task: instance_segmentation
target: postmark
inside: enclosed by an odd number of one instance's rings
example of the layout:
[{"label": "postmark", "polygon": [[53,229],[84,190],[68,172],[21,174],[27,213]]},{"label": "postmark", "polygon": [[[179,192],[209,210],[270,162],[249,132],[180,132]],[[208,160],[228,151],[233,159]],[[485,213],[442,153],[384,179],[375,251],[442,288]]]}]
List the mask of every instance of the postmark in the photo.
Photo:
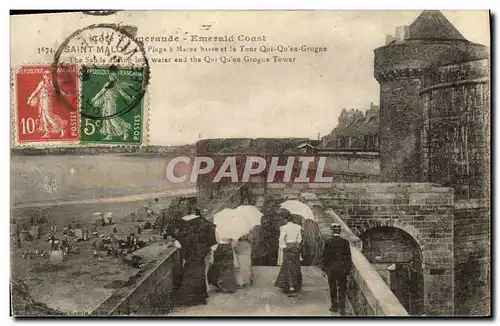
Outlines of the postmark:
[{"label": "postmark", "polygon": [[[126,107],[132,99],[132,95],[138,84],[136,77],[144,73],[143,71],[130,68],[112,66],[110,67],[83,67],[81,71],[81,93],[82,113],[81,117],[82,121],[80,133],[80,139],[81,143],[96,142],[119,143],[128,143],[139,144],[142,142],[143,117],[143,100],[139,101],[136,105],[132,106],[130,110],[120,111],[120,108]],[[105,118],[101,118],[92,116],[99,114]],[[90,114],[82,114],[87,111]]]},{"label": "postmark", "polygon": [[[56,51],[54,58],[54,65],[70,65],[77,64],[80,68],[79,75],[81,82],[81,93],[79,107],[72,108],[79,113],[82,122],[80,130],[80,142],[85,143],[125,143],[140,144],[144,143],[143,126],[143,117],[147,116],[145,112],[144,98],[149,81],[150,71],[143,44],[135,39],[136,28],[132,26],[125,26],[114,24],[97,24],[85,27],[76,31],[66,38]],[[55,90],[60,88],[60,79],[55,73],[52,77]]]},{"label": "postmark", "polygon": [[[71,109],[78,105],[78,96],[79,82],[76,65],[27,65],[21,67],[16,73],[16,87],[17,91],[16,98],[16,138],[19,143],[48,142],[71,141],[78,141],[79,137],[80,117],[77,111]],[[60,81],[57,90],[52,83],[51,77],[55,76]]]},{"label": "postmark", "polygon": [[[101,113],[95,113],[91,103],[81,103],[80,113],[87,118],[102,119],[112,118],[117,115],[123,114],[132,109],[144,96],[149,82],[150,72],[149,65],[142,42],[135,40],[135,28],[132,26],[123,26],[115,24],[97,24],[85,27],[76,31],[66,38],[64,42],[58,48],[54,56],[54,64],[59,65],[76,64],[82,67],[84,72],[86,68],[99,67],[109,67],[114,66],[120,68],[127,68],[141,72],[141,74],[133,74],[133,78],[137,86],[132,94],[131,98],[124,107],[120,107],[116,112],[105,115]],[[57,75],[53,75],[54,88],[58,91],[60,82]]]},{"label": "postmark", "polygon": [[107,16],[112,15],[120,11],[118,10],[89,10],[87,11],[83,11],[84,14],[95,16]]}]

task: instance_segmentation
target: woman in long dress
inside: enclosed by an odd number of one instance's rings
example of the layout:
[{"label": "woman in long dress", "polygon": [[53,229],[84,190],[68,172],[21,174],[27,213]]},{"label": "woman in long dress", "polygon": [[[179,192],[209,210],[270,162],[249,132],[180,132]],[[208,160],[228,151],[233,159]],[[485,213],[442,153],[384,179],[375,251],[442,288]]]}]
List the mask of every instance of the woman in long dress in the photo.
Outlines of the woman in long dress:
[{"label": "woman in long dress", "polygon": [[[283,239],[280,235],[279,240],[279,244],[277,255],[277,266],[282,266],[283,264],[284,259],[284,255],[283,253],[286,246],[286,245],[287,244],[283,243]],[[277,210],[277,214],[276,215],[279,222],[279,232],[281,235],[281,227],[287,224],[287,222],[288,222],[286,217],[289,212],[286,210],[281,208]],[[302,217],[295,214],[291,214],[292,218],[292,221],[294,224],[301,225],[302,221]]]},{"label": "woman in long dress", "polygon": [[214,260],[208,271],[208,277],[209,283],[215,286],[218,292],[228,293],[232,293],[236,292],[238,287],[235,281],[235,254],[233,248],[235,242],[231,239],[223,238],[218,240],[218,244],[213,256]]},{"label": "woman in long dress", "polygon": [[252,254],[251,252],[252,260],[252,265],[261,266],[265,265],[265,255],[266,257],[265,247],[262,240],[262,226],[260,225],[256,225],[252,230]]},{"label": "woman in long dress", "polygon": [[300,261],[302,236],[302,228],[300,225],[293,223],[294,219],[290,213],[287,211],[282,213],[286,218],[288,222],[280,228],[280,238],[279,240],[280,246],[283,250],[283,263],[281,266],[279,273],[275,282],[275,286],[280,288],[285,293],[289,295],[294,295],[301,290],[302,284],[301,262]]},{"label": "woman in long dress", "polygon": [[262,226],[262,230],[260,235],[263,246],[264,253],[263,266],[276,266],[278,260],[279,244],[279,229],[281,225],[280,217],[274,212],[269,212],[263,216],[261,222]]},{"label": "woman in long dress", "polygon": [[173,232],[172,236],[174,236],[180,244],[182,266],[180,275],[180,279],[176,283],[176,304],[180,306],[189,306],[206,304],[206,300],[208,296],[205,278],[205,258],[210,251],[210,249],[216,242],[215,235],[215,231],[212,224],[199,216],[192,214],[177,220],[175,227],[170,228]]},{"label": "woman in long dress", "polygon": [[236,245],[234,249],[238,263],[238,268],[235,269],[235,280],[238,287],[243,288],[253,285],[252,257],[252,249],[253,235],[251,231],[249,234],[243,236],[238,240]]},{"label": "woman in long dress", "polygon": [[[102,88],[92,99],[90,103],[97,108],[102,108],[102,117],[108,117],[117,113],[117,101],[120,95],[127,100],[132,102],[132,97],[127,92],[131,89],[132,84],[119,79],[117,70],[110,69],[109,80]],[[104,140],[110,140],[114,137],[123,137],[123,140],[127,140],[129,131],[131,129],[131,125],[119,116],[113,116],[112,118],[104,119],[100,133],[105,136]]]},{"label": "woman in long dress", "polygon": [[[50,71],[44,71],[42,78],[38,85],[31,95],[27,98],[27,104],[38,108],[39,124],[38,131],[43,133],[42,138],[46,138],[49,137],[50,133],[60,133],[62,138],[64,135],[64,131],[67,124],[67,121],[63,119],[53,112],[53,106],[56,100],[56,93],[50,79],[51,75]],[[66,93],[61,91],[64,96],[68,95]]]}]

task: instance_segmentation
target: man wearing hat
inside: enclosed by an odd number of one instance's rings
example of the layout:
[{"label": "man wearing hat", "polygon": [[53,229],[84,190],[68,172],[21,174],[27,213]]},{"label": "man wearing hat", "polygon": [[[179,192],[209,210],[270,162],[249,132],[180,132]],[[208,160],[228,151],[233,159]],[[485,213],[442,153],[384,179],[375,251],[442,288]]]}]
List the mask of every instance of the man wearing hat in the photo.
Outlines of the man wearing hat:
[{"label": "man wearing hat", "polygon": [[327,275],[329,284],[331,301],[330,312],[340,312],[341,315],[345,315],[345,307],[347,280],[347,276],[352,266],[351,254],[349,241],[340,237],[341,229],[341,224],[332,224],[331,227],[333,237],[325,242],[321,264],[322,271]]}]

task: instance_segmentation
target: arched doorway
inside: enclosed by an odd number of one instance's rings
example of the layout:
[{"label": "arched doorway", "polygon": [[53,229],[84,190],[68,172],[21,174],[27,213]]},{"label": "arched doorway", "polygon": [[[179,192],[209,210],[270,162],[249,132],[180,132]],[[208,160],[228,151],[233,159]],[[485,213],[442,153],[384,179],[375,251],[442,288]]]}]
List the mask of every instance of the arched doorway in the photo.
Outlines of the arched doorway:
[{"label": "arched doorway", "polygon": [[422,263],[422,254],[419,245],[411,235],[400,229],[393,227],[381,226],[369,229],[363,233],[360,237],[363,242],[363,252],[365,256],[375,268],[386,282],[390,288],[410,315],[421,315],[423,312],[423,286]]}]

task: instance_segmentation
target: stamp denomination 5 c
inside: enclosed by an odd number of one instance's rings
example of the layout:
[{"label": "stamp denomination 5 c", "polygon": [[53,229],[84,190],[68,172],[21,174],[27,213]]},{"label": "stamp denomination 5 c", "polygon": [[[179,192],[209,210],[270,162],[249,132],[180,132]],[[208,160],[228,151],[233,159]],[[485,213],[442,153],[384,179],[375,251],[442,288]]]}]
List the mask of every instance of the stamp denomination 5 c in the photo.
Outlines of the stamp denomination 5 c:
[{"label": "stamp denomination 5 c", "polygon": [[[140,88],[144,72],[142,68],[120,68],[112,66],[110,67],[83,67],[81,74],[82,79],[81,110],[81,142],[129,143],[138,144],[142,143],[143,107],[142,97],[137,102],[135,96]],[[131,101],[135,101],[134,105],[130,106]],[[124,110],[127,106],[129,110]]]},{"label": "stamp denomination 5 c", "polygon": [[[80,118],[77,110],[78,104],[78,81],[76,65],[39,65],[35,66],[24,66],[16,72],[17,103],[16,112],[16,137],[19,143],[55,141],[78,141]],[[60,89],[56,90],[52,84],[52,75],[56,75],[60,82]]]},{"label": "stamp denomination 5 c", "polygon": [[[148,61],[146,57],[143,44],[135,39],[136,27],[102,23],[87,26],[73,32],[60,45],[54,56],[54,64],[78,64],[81,85],[80,104],[78,108],[81,122],[79,143],[124,144],[136,145],[145,143],[143,128],[144,106],[144,98],[150,75]],[[54,74],[53,83],[54,88],[58,90],[62,81]]]}]

